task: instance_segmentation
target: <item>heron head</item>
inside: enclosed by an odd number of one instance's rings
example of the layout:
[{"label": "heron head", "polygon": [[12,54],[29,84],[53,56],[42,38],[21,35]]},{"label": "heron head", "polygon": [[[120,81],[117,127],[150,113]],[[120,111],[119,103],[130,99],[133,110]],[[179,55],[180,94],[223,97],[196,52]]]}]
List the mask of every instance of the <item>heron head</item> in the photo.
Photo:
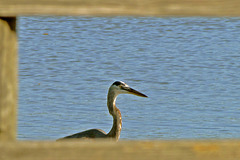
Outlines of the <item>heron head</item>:
[{"label": "heron head", "polygon": [[115,81],[112,85],[111,87],[113,87],[115,92],[118,94],[131,94],[136,95],[142,97],[147,97],[147,96],[140,92],[130,87],[125,83],[121,81]]}]

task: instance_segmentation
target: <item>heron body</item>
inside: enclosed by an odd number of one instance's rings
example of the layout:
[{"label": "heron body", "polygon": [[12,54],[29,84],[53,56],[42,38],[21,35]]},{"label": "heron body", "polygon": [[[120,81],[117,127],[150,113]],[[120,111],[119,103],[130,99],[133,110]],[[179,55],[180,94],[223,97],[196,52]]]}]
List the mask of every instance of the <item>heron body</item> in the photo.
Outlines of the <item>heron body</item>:
[{"label": "heron body", "polygon": [[99,129],[92,129],[81,132],[62,138],[61,138],[57,140],[62,140],[72,138],[86,138],[90,139],[97,138],[110,138],[116,141],[119,139],[122,126],[122,119],[120,110],[116,107],[116,99],[119,94],[131,94],[143,97],[147,97],[147,96],[133,89],[123,82],[121,81],[115,81],[110,87],[108,91],[107,102],[108,109],[113,118],[113,125],[109,133],[105,133],[103,130]]}]

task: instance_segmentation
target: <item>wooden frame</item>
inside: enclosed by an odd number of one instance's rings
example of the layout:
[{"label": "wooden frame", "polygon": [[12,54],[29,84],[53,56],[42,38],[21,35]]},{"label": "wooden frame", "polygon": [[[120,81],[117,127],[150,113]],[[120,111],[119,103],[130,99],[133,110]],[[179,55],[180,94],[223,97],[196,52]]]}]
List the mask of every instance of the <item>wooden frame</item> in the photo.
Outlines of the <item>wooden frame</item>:
[{"label": "wooden frame", "polygon": [[155,160],[159,159],[164,160],[232,160],[240,160],[240,154],[239,152],[240,148],[240,141],[234,140],[211,141],[207,140],[203,141],[191,141],[184,140],[180,141],[121,141],[117,143],[115,142],[106,141],[86,142],[87,141],[78,142],[74,141],[74,142],[69,141],[65,142],[28,142],[6,143],[0,143],[0,160],[31,160],[29,159],[37,160],[77,160],[81,159],[86,160],[94,159],[101,160],[122,160],[120,159],[130,160],[134,159],[141,160]]},{"label": "wooden frame", "polygon": [[16,140],[16,128],[17,114],[16,116],[17,110],[17,98],[18,94],[17,83],[18,79],[17,75],[18,71],[17,64],[18,66],[17,46],[16,23],[16,17],[0,18],[0,140]]},{"label": "wooden frame", "polygon": [[210,141],[137,141],[130,142],[126,141],[116,143],[103,141],[99,142],[10,142],[16,140],[16,133],[18,85],[18,63],[17,46],[16,23],[16,17],[24,15],[30,16],[35,15],[71,15],[110,16],[120,15],[129,16],[240,16],[240,2],[237,0],[144,0],[123,0],[121,1],[111,0],[27,0],[1,0],[0,3],[0,159],[39,159],[43,160],[52,159],[50,160],[58,159],[92,159],[94,158],[101,159],[178,159],[210,160],[216,159],[221,160],[240,159],[240,140]]},{"label": "wooden frame", "polygon": [[240,16],[240,4],[238,0],[123,0],[119,1],[113,0],[48,0],[0,0],[0,16],[8,16],[31,15],[74,15],[109,16],[117,15],[134,16]]}]

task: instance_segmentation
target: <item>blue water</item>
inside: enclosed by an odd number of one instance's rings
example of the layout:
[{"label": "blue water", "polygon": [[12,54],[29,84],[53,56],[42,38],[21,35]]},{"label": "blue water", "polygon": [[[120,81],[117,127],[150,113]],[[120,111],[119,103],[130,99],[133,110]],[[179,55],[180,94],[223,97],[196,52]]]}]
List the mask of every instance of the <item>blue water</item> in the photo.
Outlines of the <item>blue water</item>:
[{"label": "blue water", "polygon": [[99,128],[107,132],[112,128],[112,118],[107,111],[106,98],[108,87],[116,80],[122,80],[130,86],[146,94],[150,98],[144,98],[131,95],[120,95],[117,100],[117,105],[122,112],[123,126],[120,138],[129,140],[150,139],[205,139],[240,138],[240,33],[240,18],[205,18],[201,17],[185,18],[115,17],[20,17],[18,21],[19,51],[19,81],[20,85],[18,121],[18,140],[53,140],[71,134],[93,128]]}]

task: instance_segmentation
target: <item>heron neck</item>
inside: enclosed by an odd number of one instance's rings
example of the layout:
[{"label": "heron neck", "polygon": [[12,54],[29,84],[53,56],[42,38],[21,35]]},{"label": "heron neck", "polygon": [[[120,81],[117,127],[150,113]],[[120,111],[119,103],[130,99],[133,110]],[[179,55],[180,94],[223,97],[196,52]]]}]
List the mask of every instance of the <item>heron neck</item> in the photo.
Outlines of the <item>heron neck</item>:
[{"label": "heron neck", "polygon": [[119,109],[117,108],[115,104],[117,96],[114,92],[111,92],[111,89],[108,94],[107,105],[108,105],[109,113],[112,115],[113,119],[113,124],[112,128],[108,134],[107,135],[107,136],[117,140],[119,139],[122,126],[122,122],[121,113]]}]

